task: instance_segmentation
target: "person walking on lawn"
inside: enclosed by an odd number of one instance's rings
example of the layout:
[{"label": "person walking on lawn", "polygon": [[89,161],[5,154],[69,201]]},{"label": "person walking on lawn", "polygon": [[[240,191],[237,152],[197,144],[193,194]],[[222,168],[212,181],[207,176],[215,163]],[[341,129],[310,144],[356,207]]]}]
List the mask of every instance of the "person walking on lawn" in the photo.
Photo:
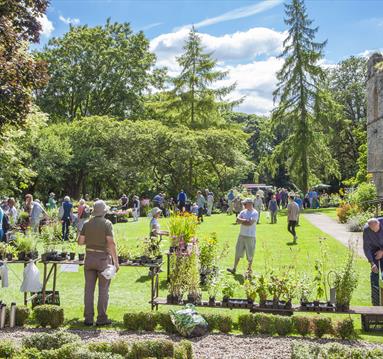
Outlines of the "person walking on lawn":
[{"label": "person walking on lawn", "polygon": [[295,229],[297,224],[298,219],[300,210],[297,204],[294,200],[294,195],[289,195],[288,203],[287,207],[288,221],[288,230],[293,236],[293,244],[297,244],[297,237]]},{"label": "person walking on lawn", "polygon": [[99,326],[112,324],[107,315],[107,311],[109,295],[110,279],[106,279],[102,273],[109,265],[113,264],[116,269],[116,273],[119,269],[119,265],[117,257],[117,250],[114,238],[112,223],[108,220],[104,218],[109,209],[103,200],[99,200],[94,203],[92,215],[89,221],[85,222],[78,239],[78,245],[86,245],[86,253],[84,265],[85,284],[84,297],[84,318],[85,316],[84,324],[88,326],[93,325],[94,315],[94,293],[96,283],[98,279],[98,303],[97,307],[98,313],[96,324]]},{"label": "person walking on lawn", "polygon": [[244,255],[246,251],[246,253],[248,264],[248,274],[251,275],[252,271],[252,264],[255,250],[256,242],[256,224],[258,220],[258,212],[254,209],[253,204],[254,203],[252,198],[247,198],[242,202],[245,208],[245,209],[241,211],[237,218],[237,223],[240,224],[240,233],[238,237],[236,246],[234,268],[228,268],[227,271],[233,274],[237,273],[236,272],[239,261]]},{"label": "person walking on lawn", "polygon": [[258,219],[257,224],[261,223],[260,222],[260,219],[261,213],[264,207],[264,204],[262,198],[261,199],[260,194],[256,194],[256,197],[254,201],[254,207],[258,213]]},{"label": "person walking on lawn", "polygon": [[198,220],[199,222],[203,222],[203,216],[205,208],[206,200],[201,191],[197,191],[196,202],[196,203],[198,207]]},{"label": "person walking on lawn", "polygon": [[268,207],[269,212],[270,210],[271,224],[276,224],[277,222],[278,202],[277,204],[276,196],[274,194],[269,202]]}]

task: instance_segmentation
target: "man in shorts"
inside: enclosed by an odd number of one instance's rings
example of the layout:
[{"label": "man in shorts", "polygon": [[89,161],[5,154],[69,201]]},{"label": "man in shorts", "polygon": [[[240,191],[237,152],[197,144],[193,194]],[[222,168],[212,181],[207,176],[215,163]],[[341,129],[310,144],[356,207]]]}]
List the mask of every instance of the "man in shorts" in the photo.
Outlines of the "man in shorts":
[{"label": "man in shorts", "polygon": [[228,268],[227,271],[233,274],[237,273],[236,272],[237,268],[240,258],[242,258],[246,251],[246,255],[248,262],[248,274],[252,274],[252,266],[253,258],[255,250],[256,238],[256,223],[257,223],[259,214],[254,208],[254,202],[252,198],[247,198],[242,202],[245,208],[245,209],[240,212],[237,218],[237,223],[240,224],[240,233],[237,240],[235,257],[234,268]]}]

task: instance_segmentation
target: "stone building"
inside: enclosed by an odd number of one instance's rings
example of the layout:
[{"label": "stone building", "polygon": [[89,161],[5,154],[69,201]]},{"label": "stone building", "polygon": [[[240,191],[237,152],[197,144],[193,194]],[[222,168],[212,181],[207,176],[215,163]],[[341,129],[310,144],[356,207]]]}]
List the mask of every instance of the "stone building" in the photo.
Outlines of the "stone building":
[{"label": "stone building", "polygon": [[368,62],[368,69],[367,92],[368,99],[367,118],[368,157],[367,171],[372,174],[374,182],[377,188],[378,196],[383,197],[383,68],[375,66],[379,63],[383,63],[383,58],[382,54],[375,53],[370,58]]}]

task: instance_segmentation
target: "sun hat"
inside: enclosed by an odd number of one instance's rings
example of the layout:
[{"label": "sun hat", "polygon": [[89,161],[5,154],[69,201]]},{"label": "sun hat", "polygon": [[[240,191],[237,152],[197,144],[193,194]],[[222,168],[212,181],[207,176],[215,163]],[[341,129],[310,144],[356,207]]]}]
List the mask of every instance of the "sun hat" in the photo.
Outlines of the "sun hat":
[{"label": "sun hat", "polygon": [[70,197],[69,196],[65,196],[64,199],[65,202],[69,202],[70,201]]},{"label": "sun hat", "polygon": [[254,201],[252,198],[247,198],[243,200],[242,203],[243,204],[252,203],[253,205]]},{"label": "sun hat", "polygon": [[54,197],[55,195],[56,194],[52,192],[49,194],[50,197]]},{"label": "sun hat", "polygon": [[99,200],[94,203],[92,215],[96,217],[99,216],[103,216],[108,212],[109,208],[103,200]]},{"label": "sun hat", "polygon": [[151,214],[153,217],[157,215],[158,213],[162,213],[162,210],[160,208],[156,207],[154,207],[151,212]]}]

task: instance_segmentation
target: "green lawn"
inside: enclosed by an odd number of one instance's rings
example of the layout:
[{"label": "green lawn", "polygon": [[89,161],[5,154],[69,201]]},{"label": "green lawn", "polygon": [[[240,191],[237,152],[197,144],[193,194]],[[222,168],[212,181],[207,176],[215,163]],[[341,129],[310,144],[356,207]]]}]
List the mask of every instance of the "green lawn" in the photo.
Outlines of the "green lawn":
[{"label": "green lawn", "polygon": [[[257,245],[254,266],[255,272],[263,272],[267,266],[274,268],[289,264],[295,264],[299,272],[313,273],[314,262],[318,255],[320,238],[327,238],[330,266],[335,268],[344,260],[348,250],[334,239],[326,235],[303,218],[297,230],[299,244],[295,246],[287,245],[291,240],[291,235],[286,231],[286,214],[280,213],[277,224],[273,225],[267,223],[263,213],[261,220],[261,224],[257,226]],[[120,322],[125,311],[150,310],[150,282],[147,269],[126,267],[121,269],[111,285],[109,313],[110,317]],[[58,273],[58,288],[60,292],[61,304],[64,308],[66,319],[73,321],[76,317],[82,319],[83,304],[83,289],[84,283],[82,267],[78,273]],[[205,222],[199,226],[199,234],[217,232],[220,247],[229,245],[229,254],[220,264],[222,270],[233,265],[234,249],[239,229],[238,225],[234,225],[234,217],[223,214],[205,218]],[[357,260],[357,270],[359,274],[359,284],[352,301],[352,305],[370,305],[369,265],[365,259],[361,258]],[[149,223],[147,218],[135,223],[131,222],[114,226],[117,237],[126,238],[132,249],[139,239],[148,233]],[[22,295],[19,291],[22,265],[14,265],[10,268],[16,273],[9,273],[10,288],[1,288],[1,299],[8,303],[15,300],[22,304]],[[160,274],[161,290],[161,296],[166,298],[166,271]],[[243,279],[241,274],[246,271],[246,264],[243,260],[240,264],[237,278],[241,283]],[[239,287],[235,297],[245,297],[244,291]],[[235,316],[241,311],[221,309]],[[380,336],[368,336],[369,340],[380,340]],[[166,228],[167,219],[161,219],[162,228]],[[163,249],[168,248],[168,244],[164,240]],[[360,326],[358,317],[356,317],[357,326]],[[159,310],[169,310],[168,306]],[[42,267],[40,263],[41,276],[42,278]]]}]

